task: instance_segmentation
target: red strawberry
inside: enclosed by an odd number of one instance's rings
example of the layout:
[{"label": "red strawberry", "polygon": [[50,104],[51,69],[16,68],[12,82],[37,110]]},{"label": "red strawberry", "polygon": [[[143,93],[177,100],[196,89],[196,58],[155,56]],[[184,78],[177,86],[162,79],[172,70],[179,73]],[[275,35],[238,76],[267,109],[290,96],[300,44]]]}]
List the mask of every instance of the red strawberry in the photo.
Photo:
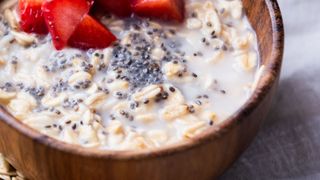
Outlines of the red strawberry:
[{"label": "red strawberry", "polygon": [[43,15],[43,13],[41,9],[43,2],[43,0],[19,0],[20,23],[20,28],[24,31],[30,33],[46,34],[48,31]]},{"label": "red strawberry", "polygon": [[70,46],[82,49],[86,49],[95,48],[100,49],[108,47],[109,45],[115,41],[116,41],[116,37],[103,25],[90,16],[89,15],[85,15],[82,20],[80,24],[79,24],[69,40],[68,43]]},{"label": "red strawberry", "polygon": [[114,14],[118,16],[123,17],[130,16],[131,14],[130,0],[97,0],[97,5],[104,9],[106,11]]},{"label": "red strawberry", "polygon": [[138,15],[142,16],[149,17],[159,18],[165,20],[175,20],[180,22],[183,21],[184,17],[184,13],[185,9],[184,4],[184,0],[132,0],[131,4],[132,10],[132,11]]},{"label": "red strawberry", "polygon": [[45,20],[52,38],[54,45],[57,50],[61,50],[66,44],[78,25],[79,25],[82,19],[89,11],[93,3],[93,0],[46,0],[43,5],[42,9],[44,14]]}]

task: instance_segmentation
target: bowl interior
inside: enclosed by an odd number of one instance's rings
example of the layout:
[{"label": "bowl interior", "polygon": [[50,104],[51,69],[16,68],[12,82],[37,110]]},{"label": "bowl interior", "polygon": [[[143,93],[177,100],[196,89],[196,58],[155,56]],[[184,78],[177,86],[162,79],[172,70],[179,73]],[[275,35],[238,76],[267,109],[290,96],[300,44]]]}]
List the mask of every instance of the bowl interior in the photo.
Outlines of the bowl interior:
[{"label": "bowl interior", "polygon": [[242,117],[254,110],[264,98],[278,78],[280,72],[283,49],[283,30],[281,14],[277,2],[274,0],[259,0],[243,0],[245,11],[253,28],[254,28],[257,34],[261,59],[262,60],[261,64],[266,66],[266,68],[258,84],[257,88],[248,102],[237,111],[237,112],[224,122],[208,130],[202,134],[191,140],[168,146],[157,149],[133,151],[102,151],[94,149],[79,148],[79,146],[64,143],[48,137],[39,133],[24,125],[20,122],[16,120],[2,108],[0,108],[0,118],[9,126],[30,139],[50,148],[69,153],[93,157],[111,159],[130,159],[145,158],[168,155],[192,148],[193,148],[200,144],[206,143],[222,135],[228,130],[229,130],[243,119]]}]

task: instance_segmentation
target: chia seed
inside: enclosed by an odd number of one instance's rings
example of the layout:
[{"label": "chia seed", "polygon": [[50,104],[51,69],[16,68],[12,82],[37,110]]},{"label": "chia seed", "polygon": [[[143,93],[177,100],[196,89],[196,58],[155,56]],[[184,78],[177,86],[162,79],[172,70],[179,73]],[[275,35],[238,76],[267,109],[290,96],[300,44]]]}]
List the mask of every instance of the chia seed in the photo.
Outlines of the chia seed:
[{"label": "chia seed", "polygon": [[48,61],[49,63],[42,66],[46,72],[56,72],[59,70],[63,70],[67,68],[72,66],[72,62],[74,58],[79,58],[84,59],[86,58],[81,56],[83,55],[79,54],[74,54],[68,57],[64,52],[60,51],[58,52],[56,52],[51,55]]},{"label": "chia seed", "polygon": [[116,119],[114,115],[112,113],[110,116],[111,120],[115,120]]},{"label": "chia seed", "polygon": [[198,105],[202,105],[202,102],[200,100],[196,100],[195,103]]},{"label": "chia seed", "polygon": [[188,112],[190,113],[194,113],[195,111],[195,109],[193,105],[191,105],[187,107]]},{"label": "chia seed", "polygon": [[25,88],[23,87],[25,87],[23,83],[17,83],[16,86],[21,90]]},{"label": "chia seed", "polygon": [[69,89],[69,87],[68,82],[61,79],[57,82],[59,83],[54,84],[52,87],[53,93],[56,94],[60,93]]},{"label": "chia seed", "polygon": [[54,112],[58,115],[62,114],[61,113],[61,111],[57,110]]},{"label": "chia seed", "polygon": [[174,87],[170,87],[169,89],[171,92],[175,92],[176,91]]},{"label": "chia seed", "polygon": [[193,73],[192,72],[192,76],[195,78],[199,77],[198,76],[197,74]]},{"label": "chia seed", "polygon": [[79,89],[85,89],[89,88],[92,82],[89,80],[84,80],[86,81],[82,81],[78,82],[75,86],[74,84],[74,88]]},{"label": "chia seed", "polygon": [[81,64],[81,66],[82,70],[86,72],[90,72],[93,67],[93,65],[87,62],[83,61]]},{"label": "chia seed", "polygon": [[46,125],[45,128],[47,129],[49,129],[53,126],[49,125]]},{"label": "chia seed", "polygon": [[39,100],[45,95],[45,91],[44,87],[33,87],[31,88],[26,88],[25,91],[27,92],[34,97],[35,97],[35,99]]},{"label": "chia seed", "polygon": [[7,92],[12,92],[16,91],[16,89],[14,85],[10,82],[6,82],[3,86],[0,86],[0,90],[1,89]]},{"label": "chia seed", "polygon": [[121,99],[126,99],[127,98],[127,94],[125,93],[119,92],[119,91],[115,93],[116,98]]},{"label": "chia seed", "polygon": [[65,108],[70,108],[75,110],[76,111],[77,111],[79,107],[78,105],[78,101],[74,99],[72,99],[66,98],[65,100],[64,98],[63,105],[61,105]]},{"label": "chia seed", "polygon": [[222,48],[222,50],[227,51],[228,49],[229,48],[225,45],[223,45]]},{"label": "chia seed", "polygon": [[162,83],[162,73],[160,69],[160,65],[155,60],[151,59],[150,55],[153,48],[153,45],[150,43],[141,35],[137,33],[131,34],[132,48],[128,49],[127,47],[120,45],[114,47],[112,54],[111,67],[118,69],[122,69],[121,75],[123,74],[124,79],[128,81],[132,88],[142,87],[151,84]]},{"label": "chia seed", "polygon": [[18,57],[16,56],[11,56],[10,60],[11,64],[17,65],[18,63]]},{"label": "chia seed", "polygon": [[172,29],[170,29],[169,32],[173,35],[177,34],[176,33],[176,31]]},{"label": "chia seed", "polygon": [[214,123],[211,119],[209,122],[210,127],[211,125],[212,127]]},{"label": "chia seed", "polygon": [[69,120],[64,123],[66,124],[71,124],[71,122],[73,121]]},{"label": "chia seed", "polygon": [[136,102],[136,101],[132,103],[131,102],[130,107],[131,109],[135,109],[135,108],[139,107],[139,102]]}]

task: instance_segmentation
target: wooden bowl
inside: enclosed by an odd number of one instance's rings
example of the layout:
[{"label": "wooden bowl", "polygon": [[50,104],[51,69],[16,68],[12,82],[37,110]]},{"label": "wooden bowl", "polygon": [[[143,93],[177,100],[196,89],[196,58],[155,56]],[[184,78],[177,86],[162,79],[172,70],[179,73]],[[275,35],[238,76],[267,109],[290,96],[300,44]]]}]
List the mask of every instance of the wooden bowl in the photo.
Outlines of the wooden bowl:
[{"label": "wooden bowl", "polygon": [[77,146],[63,143],[41,134],[27,127],[15,119],[1,107],[0,109],[0,151],[7,157],[9,162],[26,176],[31,179],[47,180],[68,179],[86,179],[131,180],[173,180],[212,179],[222,174],[248,146],[254,137],[268,112],[272,98],[275,92],[280,73],[283,51],[284,34],[281,14],[276,0],[243,0],[246,12],[252,25],[257,32],[262,62],[266,69],[254,93],[248,102],[231,117],[220,125],[214,127],[190,141],[154,150],[136,151],[112,152],[81,148]]}]

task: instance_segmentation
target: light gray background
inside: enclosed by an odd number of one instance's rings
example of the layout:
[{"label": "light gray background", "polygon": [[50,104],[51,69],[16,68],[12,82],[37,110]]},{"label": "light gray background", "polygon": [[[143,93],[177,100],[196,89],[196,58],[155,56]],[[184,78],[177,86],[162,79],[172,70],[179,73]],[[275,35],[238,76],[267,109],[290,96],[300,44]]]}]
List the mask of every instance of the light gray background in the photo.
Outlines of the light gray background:
[{"label": "light gray background", "polygon": [[278,0],[281,8],[285,24],[286,36],[284,63],[278,94],[275,100],[274,105],[266,122],[257,137],[248,149],[226,174],[221,177],[222,180],[237,179],[264,179],[268,180],[273,179],[308,179],[306,180],[320,179],[320,0]]}]

